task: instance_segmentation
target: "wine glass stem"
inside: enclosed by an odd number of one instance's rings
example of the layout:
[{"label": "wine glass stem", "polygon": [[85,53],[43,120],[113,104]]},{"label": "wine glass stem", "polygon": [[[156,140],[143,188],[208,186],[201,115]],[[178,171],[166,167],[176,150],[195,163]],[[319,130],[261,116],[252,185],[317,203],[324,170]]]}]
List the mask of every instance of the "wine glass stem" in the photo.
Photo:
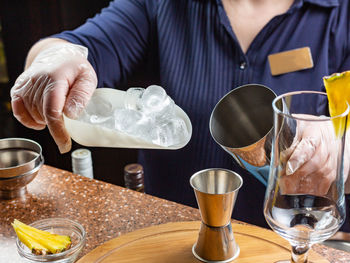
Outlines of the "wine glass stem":
[{"label": "wine glass stem", "polygon": [[294,263],[307,263],[308,261],[308,257],[309,245],[297,245],[293,246],[292,244],[292,255],[291,262]]}]

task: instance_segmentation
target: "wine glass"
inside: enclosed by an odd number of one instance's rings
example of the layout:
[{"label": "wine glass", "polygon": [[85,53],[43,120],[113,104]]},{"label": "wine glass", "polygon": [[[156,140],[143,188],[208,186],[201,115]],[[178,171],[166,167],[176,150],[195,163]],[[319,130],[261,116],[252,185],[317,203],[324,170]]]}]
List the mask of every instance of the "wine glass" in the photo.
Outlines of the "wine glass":
[{"label": "wine glass", "polygon": [[264,214],[267,222],[274,231],[291,243],[291,259],[278,262],[293,262],[298,263],[307,262],[308,250],[313,244],[321,242],[329,238],[341,227],[345,218],[344,183],[344,156],[347,120],[349,105],[344,105],[344,111],[336,117],[328,117],[327,94],[322,92],[310,91],[299,91],[284,94],[275,98],[272,104],[274,112],[274,130],[272,144],[269,178],[265,196],[264,209]]}]

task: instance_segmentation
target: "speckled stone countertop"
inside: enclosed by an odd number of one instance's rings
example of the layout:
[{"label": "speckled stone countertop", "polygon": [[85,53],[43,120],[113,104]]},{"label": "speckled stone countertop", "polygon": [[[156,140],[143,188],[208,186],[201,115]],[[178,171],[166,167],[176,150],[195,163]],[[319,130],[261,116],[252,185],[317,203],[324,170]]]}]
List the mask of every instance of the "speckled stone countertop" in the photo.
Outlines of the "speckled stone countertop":
[{"label": "speckled stone countertop", "polygon": [[[15,240],[15,234],[10,223],[16,218],[25,223],[31,223],[36,220],[53,217],[63,217],[78,221],[83,225],[87,233],[87,242],[80,256],[84,255],[99,245],[122,234],[153,225],[161,224],[169,222],[181,221],[200,220],[200,215],[197,209],[136,192],[117,186],[73,174],[69,172],[44,165],[39,172],[38,176],[27,186],[27,194],[21,198],[10,200],[0,200],[0,263],[15,263],[22,262],[16,251]],[[320,245],[316,245],[312,248],[333,263],[350,262],[350,254]]]}]

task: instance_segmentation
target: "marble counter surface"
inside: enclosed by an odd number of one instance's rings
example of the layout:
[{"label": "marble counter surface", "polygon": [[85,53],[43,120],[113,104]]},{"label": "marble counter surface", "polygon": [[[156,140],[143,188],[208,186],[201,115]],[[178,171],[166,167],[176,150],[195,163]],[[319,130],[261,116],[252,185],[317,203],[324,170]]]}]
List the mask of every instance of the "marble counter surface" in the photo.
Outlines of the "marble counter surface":
[{"label": "marble counter surface", "polygon": [[[28,186],[27,194],[21,198],[10,200],[0,200],[0,263],[16,263],[21,262],[15,247],[15,234],[10,223],[16,218],[25,223],[29,223],[41,219],[53,217],[63,217],[78,221],[83,225],[87,233],[87,242],[80,256],[84,255],[99,245],[122,234],[153,225],[161,224],[169,222],[182,221],[200,220],[200,215],[197,209],[136,192],[117,186],[73,174],[69,172],[44,165],[37,176]],[[350,254],[320,245],[316,245],[312,248],[333,263],[350,262]]]}]

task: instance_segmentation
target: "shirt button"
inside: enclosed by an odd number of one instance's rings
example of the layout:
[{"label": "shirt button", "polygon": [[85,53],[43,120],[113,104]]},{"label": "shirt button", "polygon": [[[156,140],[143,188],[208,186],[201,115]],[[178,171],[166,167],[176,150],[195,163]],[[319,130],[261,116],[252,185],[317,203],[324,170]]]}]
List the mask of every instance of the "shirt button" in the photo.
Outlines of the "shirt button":
[{"label": "shirt button", "polygon": [[246,68],[247,64],[246,62],[241,62],[239,67],[242,71],[243,70]]}]

